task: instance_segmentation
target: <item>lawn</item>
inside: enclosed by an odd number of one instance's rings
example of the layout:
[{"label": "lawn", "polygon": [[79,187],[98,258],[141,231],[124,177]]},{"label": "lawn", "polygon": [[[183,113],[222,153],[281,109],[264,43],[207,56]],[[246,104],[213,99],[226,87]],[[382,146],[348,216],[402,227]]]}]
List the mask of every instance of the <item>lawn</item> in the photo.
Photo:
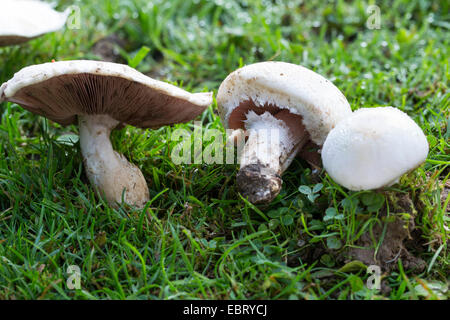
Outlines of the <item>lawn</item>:
[{"label": "lawn", "polygon": [[[339,186],[322,170],[315,170],[305,161],[296,158],[283,177],[283,191],[268,207],[254,206],[238,194],[235,183],[238,164],[173,164],[170,154],[178,142],[171,138],[175,129],[199,130],[192,122],[150,131],[128,126],[111,134],[114,147],[142,170],[149,186],[150,201],[144,210],[136,210],[125,205],[115,210],[96,196],[85,175],[75,126],[64,127],[33,114],[12,103],[0,103],[0,299],[448,299],[450,211],[450,132],[449,107],[450,7],[447,1],[404,0],[386,1],[298,1],[114,0],[108,1],[58,0],[56,8],[61,11],[74,4],[82,22],[22,45],[0,48],[0,85],[25,66],[57,60],[92,59],[125,63],[154,78],[172,83],[192,92],[215,91],[230,72],[244,65],[269,60],[291,62],[310,68],[332,81],[346,96],[353,110],[364,107],[393,106],[405,111],[423,130],[431,147],[427,161],[416,170],[402,177],[399,183],[384,190],[353,192]],[[215,101],[196,121],[201,121],[201,130],[214,129],[224,131]],[[373,277],[366,267],[373,264],[381,267],[380,289],[367,287]],[[70,289],[66,282],[72,274],[70,265],[80,269],[80,289]],[[369,4],[377,4],[380,12],[379,29],[365,23],[373,18]]]}]

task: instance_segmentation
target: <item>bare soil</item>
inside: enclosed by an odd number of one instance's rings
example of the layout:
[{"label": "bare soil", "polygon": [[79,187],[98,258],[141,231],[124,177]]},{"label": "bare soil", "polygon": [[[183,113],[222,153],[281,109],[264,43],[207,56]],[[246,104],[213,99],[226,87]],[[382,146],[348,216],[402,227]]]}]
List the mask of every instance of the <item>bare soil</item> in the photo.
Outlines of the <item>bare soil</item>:
[{"label": "bare soil", "polygon": [[[347,257],[348,261],[354,260],[358,260],[367,265],[379,265],[383,271],[390,271],[398,268],[398,261],[400,258],[404,269],[412,270],[414,272],[420,272],[424,270],[426,266],[426,262],[412,253],[418,253],[423,250],[421,235],[420,231],[416,227],[414,221],[414,211],[412,202],[408,195],[401,195],[397,200],[395,211],[390,213],[389,219],[385,211],[382,215],[381,223],[376,224],[369,230],[364,233],[356,242],[354,247],[350,248],[344,253]],[[406,213],[410,215],[409,219],[405,220],[399,213]],[[382,241],[378,248],[376,246]]]}]

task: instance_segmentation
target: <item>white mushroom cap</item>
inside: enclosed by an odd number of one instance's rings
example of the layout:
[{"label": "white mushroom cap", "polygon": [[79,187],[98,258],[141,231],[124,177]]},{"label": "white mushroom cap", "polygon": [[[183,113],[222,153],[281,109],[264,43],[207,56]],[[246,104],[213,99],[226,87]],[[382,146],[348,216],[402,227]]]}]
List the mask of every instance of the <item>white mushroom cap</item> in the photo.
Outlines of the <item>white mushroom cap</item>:
[{"label": "white mushroom cap", "polygon": [[13,78],[0,87],[0,100],[6,100],[17,103],[33,112],[65,125],[76,122],[76,115],[95,114],[108,114],[119,121],[139,127],[156,128],[165,125],[189,121],[203,112],[205,108],[212,103],[212,92],[206,93],[191,93],[175,86],[149,77],[126,65],[107,62],[84,60],[73,60],[47,63],[26,67],[15,74]]},{"label": "white mushroom cap", "polygon": [[425,161],[428,153],[428,142],[421,128],[405,113],[393,107],[380,107],[376,108],[364,108],[356,111],[349,117],[340,122],[329,134],[323,146],[322,157],[324,167],[332,179],[347,188],[354,191],[375,189],[394,184],[403,174],[416,168]]},{"label": "white mushroom cap", "polygon": [[0,0],[0,46],[5,45],[10,45],[25,42],[33,38],[61,29],[64,25],[70,12],[68,11],[61,13],[56,11],[47,3],[39,1],[29,0]]},{"label": "white mushroom cap", "polygon": [[302,116],[304,124],[314,143],[322,145],[328,133],[338,122],[351,114],[351,108],[345,97],[337,87],[320,75],[302,66],[283,62],[262,62],[249,65],[239,69],[230,74],[222,83],[217,94],[217,100],[219,111],[225,127],[233,129],[240,129],[230,126],[230,118],[233,112],[242,102],[251,100],[257,107],[275,106],[281,109],[287,109],[292,113]]}]

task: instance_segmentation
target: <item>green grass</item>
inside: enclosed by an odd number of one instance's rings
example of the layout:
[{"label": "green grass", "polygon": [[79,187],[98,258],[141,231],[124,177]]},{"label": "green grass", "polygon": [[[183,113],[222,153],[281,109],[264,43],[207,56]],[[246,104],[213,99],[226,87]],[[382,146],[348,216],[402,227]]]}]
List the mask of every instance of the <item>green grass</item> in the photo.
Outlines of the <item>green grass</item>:
[{"label": "green grass", "polygon": [[[61,127],[10,103],[1,103],[0,144],[0,299],[430,299],[447,299],[449,270],[449,196],[443,195],[445,183],[449,186],[450,145],[449,110],[449,5],[444,1],[376,1],[381,10],[381,29],[366,29],[366,1],[267,1],[144,0],[80,1],[59,0],[59,10],[76,3],[81,9],[81,29],[53,33],[20,46],[0,48],[0,83],[6,81],[24,66],[53,60],[97,59],[91,47],[104,36],[114,34],[126,41],[120,51],[124,60],[134,64],[133,58],[144,45],[151,51],[135,68],[162,80],[173,82],[192,92],[215,90],[227,74],[245,64],[268,60],[277,60],[300,64],[321,74],[334,82],[346,96],[353,108],[392,105],[408,113],[424,130],[430,144],[430,152],[426,164],[401,179],[400,183],[381,192],[350,192],[334,183],[325,172],[316,173],[302,160],[295,160],[284,176],[283,191],[268,208],[255,207],[240,197],[235,186],[236,165],[174,165],[169,155],[177,142],[169,139],[176,128],[194,129],[193,123],[152,130],[143,130],[129,127],[111,134],[115,148],[142,169],[149,186],[151,199],[146,210],[113,209],[96,197],[84,173],[78,144],[63,143],[64,134],[78,132],[76,127]],[[394,262],[395,267],[383,273],[384,291],[370,290],[364,285],[369,276],[363,267],[350,268],[341,255],[377,225],[385,226],[391,217],[398,216],[408,219],[411,215],[418,229],[418,249],[411,252],[424,260],[427,266],[419,273],[405,267],[401,259]],[[76,264],[81,268],[81,290],[70,290],[66,285],[67,267]],[[201,117],[203,128],[223,129],[214,103]],[[313,198],[299,191],[300,186],[316,187]],[[404,196],[412,203],[409,211],[397,203]],[[374,248],[379,249],[383,241],[382,237],[373,239]]]}]

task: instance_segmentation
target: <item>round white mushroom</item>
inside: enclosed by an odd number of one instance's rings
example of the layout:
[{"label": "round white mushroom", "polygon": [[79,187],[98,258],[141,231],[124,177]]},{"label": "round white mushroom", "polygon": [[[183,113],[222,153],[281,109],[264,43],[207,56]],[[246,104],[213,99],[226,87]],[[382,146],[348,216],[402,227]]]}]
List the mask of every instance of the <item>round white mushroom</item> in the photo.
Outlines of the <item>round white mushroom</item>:
[{"label": "round white mushroom", "polygon": [[349,117],[340,122],[329,134],[323,146],[322,153],[322,159],[324,167],[332,179],[342,186],[354,191],[376,189],[391,185],[397,182],[400,177],[407,172],[413,170],[426,160],[428,152],[428,142],[421,128],[405,113],[398,109],[391,107],[380,107],[376,108],[365,108],[357,110]]}]

